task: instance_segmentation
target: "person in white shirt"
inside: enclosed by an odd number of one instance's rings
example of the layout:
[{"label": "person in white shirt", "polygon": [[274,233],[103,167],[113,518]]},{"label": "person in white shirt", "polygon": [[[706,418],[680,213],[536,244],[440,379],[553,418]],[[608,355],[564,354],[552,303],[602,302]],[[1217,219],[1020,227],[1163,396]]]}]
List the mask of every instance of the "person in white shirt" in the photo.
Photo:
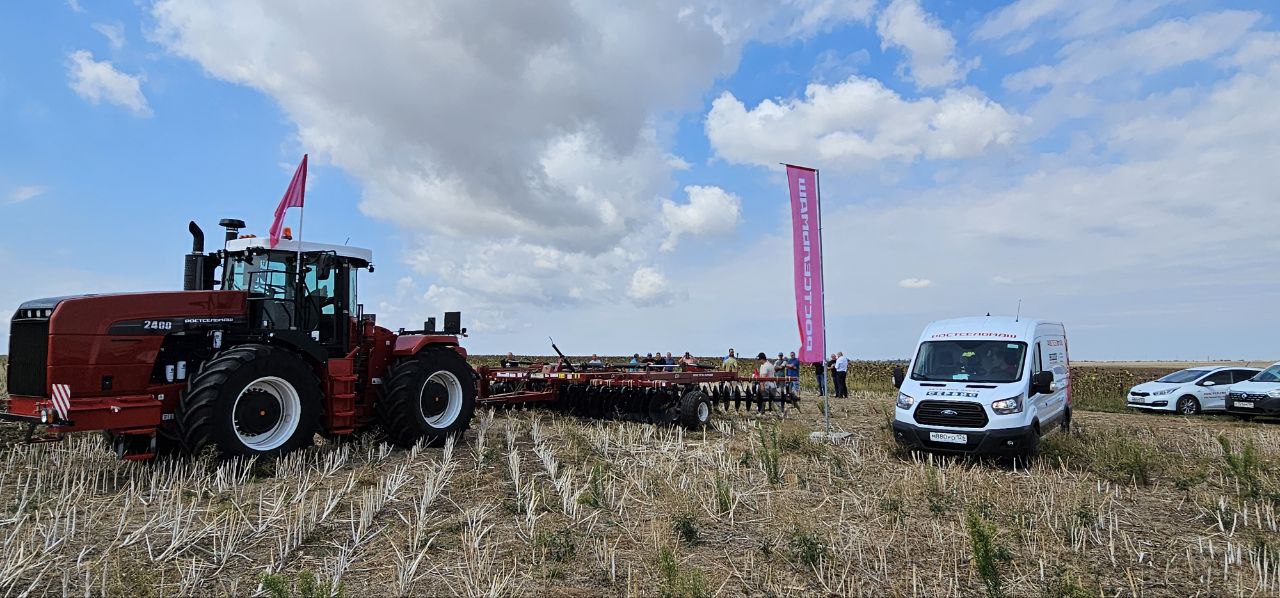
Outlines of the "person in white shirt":
[{"label": "person in white shirt", "polygon": [[[776,372],[774,364],[768,358],[764,352],[760,352],[757,357],[759,365],[758,366],[757,375],[762,378],[770,378],[775,376]],[[775,382],[765,382],[763,388],[770,389],[775,388]]]},{"label": "person in white shirt", "polygon": [[842,352],[838,352],[835,366],[835,373],[836,397],[841,398],[848,398],[847,380],[848,360]]}]

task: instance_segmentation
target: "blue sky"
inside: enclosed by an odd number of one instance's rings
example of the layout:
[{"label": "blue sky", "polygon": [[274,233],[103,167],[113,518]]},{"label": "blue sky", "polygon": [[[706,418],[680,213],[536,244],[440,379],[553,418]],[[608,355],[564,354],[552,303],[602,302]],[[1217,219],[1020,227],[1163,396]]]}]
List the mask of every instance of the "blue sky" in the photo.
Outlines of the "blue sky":
[{"label": "blue sky", "polygon": [[1275,4],[1251,2],[1022,0],[998,6],[922,1],[656,2],[629,8],[566,1],[525,8],[482,2],[386,2],[360,8],[328,2],[80,2],[11,2],[0,9],[0,207],[0,317],[28,298],[73,293],[176,288],[189,219],[212,231],[221,217],[240,217],[262,232],[302,153],[312,155],[304,238],[371,247],[380,268],[362,279],[362,299],[389,326],[410,325],[450,308],[463,310],[474,352],[545,352],[548,334],[573,352],[787,351],[795,346],[785,188],[777,162],[806,163],[822,169],[831,347],[859,357],[904,357],[924,323],[939,318],[1014,310],[1067,323],[1076,359],[1275,358],[1279,200],[1269,168],[1280,156],[1280,37]]}]

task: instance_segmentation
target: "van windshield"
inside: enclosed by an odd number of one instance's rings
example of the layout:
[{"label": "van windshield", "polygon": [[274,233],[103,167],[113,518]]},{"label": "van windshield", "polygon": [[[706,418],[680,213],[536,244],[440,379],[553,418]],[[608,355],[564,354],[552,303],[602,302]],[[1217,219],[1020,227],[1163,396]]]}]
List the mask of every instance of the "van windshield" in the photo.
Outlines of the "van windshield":
[{"label": "van windshield", "polygon": [[921,344],[911,374],[912,380],[929,381],[956,381],[998,383],[1014,382],[1021,379],[1027,343],[990,340],[949,340],[945,341],[929,341]]}]

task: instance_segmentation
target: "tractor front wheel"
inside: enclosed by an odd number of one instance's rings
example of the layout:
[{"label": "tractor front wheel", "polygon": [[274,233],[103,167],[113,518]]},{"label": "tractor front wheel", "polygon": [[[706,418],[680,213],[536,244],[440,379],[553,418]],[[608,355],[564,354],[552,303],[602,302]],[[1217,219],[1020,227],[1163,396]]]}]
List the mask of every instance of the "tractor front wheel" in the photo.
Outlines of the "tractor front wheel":
[{"label": "tractor front wheel", "polygon": [[319,381],[308,364],[296,354],[284,349],[262,345],[242,345],[223,351],[203,364],[198,374],[191,378],[179,404],[176,417],[181,443],[189,454],[196,455],[213,446],[223,456],[277,456],[312,444],[323,410],[323,395]]},{"label": "tractor front wheel", "polygon": [[476,388],[474,372],[462,357],[451,349],[435,349],[425,351],[412,358],[405,359],[393,367],[384,391],[377,404],[377,410],[387,436],[396,445],[407,448],[423,440],[429,446],[442,446],[450,435],[462,435],[469,426],[475,408]]}]

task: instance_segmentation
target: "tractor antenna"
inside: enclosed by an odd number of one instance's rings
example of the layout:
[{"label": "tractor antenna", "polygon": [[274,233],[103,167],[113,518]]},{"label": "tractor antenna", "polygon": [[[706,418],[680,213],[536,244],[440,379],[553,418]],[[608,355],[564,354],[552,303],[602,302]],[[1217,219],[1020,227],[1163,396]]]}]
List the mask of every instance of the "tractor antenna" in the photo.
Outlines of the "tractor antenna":
[{"label": "tractor antenna", "polygon": [[1023,299],[1019,298],[1018,303],[1017,310],[1015,318],[1015,321],[1020,321],[1020,311],[1022,300]]}]

